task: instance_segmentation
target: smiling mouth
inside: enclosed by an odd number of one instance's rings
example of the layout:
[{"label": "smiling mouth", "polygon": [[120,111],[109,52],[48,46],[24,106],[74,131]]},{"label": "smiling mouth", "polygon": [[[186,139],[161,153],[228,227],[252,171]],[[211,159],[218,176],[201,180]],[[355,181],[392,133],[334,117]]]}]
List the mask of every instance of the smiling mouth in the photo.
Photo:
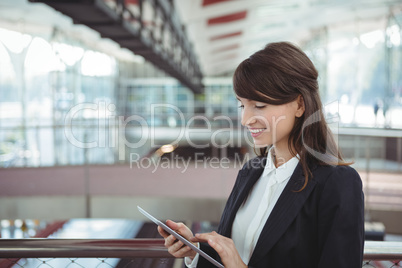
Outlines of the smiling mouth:
[{"label": "smiling mouth", "polygon": [[249,129],[249,131],[253,134],[257,134],[264,131],[265,129],[266,128],[263,128],[259,129]]}]

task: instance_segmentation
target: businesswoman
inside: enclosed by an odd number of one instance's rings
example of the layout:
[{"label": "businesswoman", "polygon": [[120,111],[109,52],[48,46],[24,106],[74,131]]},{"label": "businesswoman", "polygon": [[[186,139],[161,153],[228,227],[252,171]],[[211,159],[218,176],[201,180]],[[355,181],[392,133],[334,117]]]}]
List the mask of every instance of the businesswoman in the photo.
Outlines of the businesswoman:
[{"label": "businesswoman", "polygon": [[[222,263],[226,268],[249,267],[266,267],[275,268],[298,267],[312,268],[317,267],[356,268],[362,265],[364,237],[364,204],[361,180],[357,172],[343,160],[323,115],[317,80],[318,74],[313,64],[302,50],[290,43],[281,42],[269,44],[242,62],[236,69],[233,79],[234,90],[242,111],[242,123],[250,132],[258,156],[246,163],[240,171],[221,218],[217,232],[198,234],[194,236],[186,225],[168,220],[167,224],[185,237],[198,245],[207,253]],[[165,245],[174,257],[185,257],[187,267],[214,267],[213,265],[169,234],[158,228],[159,232],[165,239]]]}]

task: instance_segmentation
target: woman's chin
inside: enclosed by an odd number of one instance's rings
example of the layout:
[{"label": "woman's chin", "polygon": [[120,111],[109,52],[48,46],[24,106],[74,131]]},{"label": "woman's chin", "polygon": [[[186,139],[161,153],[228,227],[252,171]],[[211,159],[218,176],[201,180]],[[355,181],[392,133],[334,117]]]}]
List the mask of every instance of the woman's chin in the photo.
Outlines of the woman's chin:
[{"label": "woman's chin", "polygon": [[254,140],[254,146],[256,149],[268,147],[270,144],[262,142],[259,142]]}]

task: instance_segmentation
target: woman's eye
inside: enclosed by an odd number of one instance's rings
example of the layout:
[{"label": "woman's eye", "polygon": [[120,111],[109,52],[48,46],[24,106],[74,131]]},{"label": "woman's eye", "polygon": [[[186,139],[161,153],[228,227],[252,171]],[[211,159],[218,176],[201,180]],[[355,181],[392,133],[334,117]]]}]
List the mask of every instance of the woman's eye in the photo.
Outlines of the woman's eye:
[{"label": "woman's eye", "polygon": [[267,106],[265,105],[256,105],[255,108],[260,109],[264,108]]},{"label": "woman's eye", "polygon": [[237,108],[243,109],[244,107],[244,105],[241,105]]}]

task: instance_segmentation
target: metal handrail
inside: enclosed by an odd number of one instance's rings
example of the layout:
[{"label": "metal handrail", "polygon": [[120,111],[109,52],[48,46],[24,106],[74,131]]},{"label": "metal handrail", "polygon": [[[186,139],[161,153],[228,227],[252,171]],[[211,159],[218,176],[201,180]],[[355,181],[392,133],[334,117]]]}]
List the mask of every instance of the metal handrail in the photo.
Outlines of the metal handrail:
[{"label": "metal handrail", "polygon": [[364,260],[402,260],[402,242],[396,241],[365,241],[364,254]]},{"label": "metal handrail", "polygon": [[[139,258],[143,257],[150,258],[173,258],[164,246],[164,239],[0,239],[0,258],[68,258],[103,258]],[[364,260],[402,260],[402,242],[386,241],[366,241],[364,251]]]},{"label": "metal handrail", "polygon": [[39,239],[0,239],[0,258],[77,258],[137,258],[141,257],[152,258],[173,258],[164,246],[164,239]]}]

